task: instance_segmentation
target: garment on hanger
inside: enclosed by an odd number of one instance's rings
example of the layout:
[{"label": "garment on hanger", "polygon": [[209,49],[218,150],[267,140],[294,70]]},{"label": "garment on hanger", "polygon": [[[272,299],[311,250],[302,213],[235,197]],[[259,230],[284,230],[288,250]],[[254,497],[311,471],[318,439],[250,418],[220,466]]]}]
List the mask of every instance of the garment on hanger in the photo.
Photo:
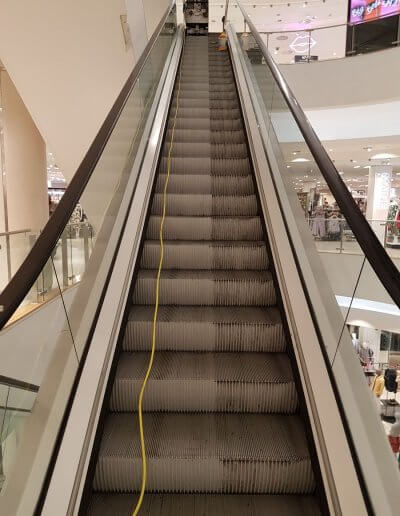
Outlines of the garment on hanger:
[{"label": "garment on hanger", "polygon": [[397,371],[394,369],[386,369],[384,377],[384,382],[386,390],[393,393],[397,392],[397,383],[396,379],[397,375]]},{"label": "garment on hanger", "polygon": [[379,397],[382,395],[384,388],[384,378],[383,374],[379,374],[381,375],[376,375],[371,386],[371,389],[375,396]]}]

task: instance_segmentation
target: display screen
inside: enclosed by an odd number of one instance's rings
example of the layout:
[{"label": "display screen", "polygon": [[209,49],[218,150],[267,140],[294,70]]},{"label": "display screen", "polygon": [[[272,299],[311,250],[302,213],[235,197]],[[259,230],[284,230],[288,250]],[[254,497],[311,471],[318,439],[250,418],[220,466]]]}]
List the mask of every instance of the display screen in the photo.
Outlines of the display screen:
[{"label": "display screen", "polygon": [[389,15],[400,14],[400,0],[350,0],[350,8],[349,21],[351,24],[355,24],[375,20],[379,18],[389,16]]}]

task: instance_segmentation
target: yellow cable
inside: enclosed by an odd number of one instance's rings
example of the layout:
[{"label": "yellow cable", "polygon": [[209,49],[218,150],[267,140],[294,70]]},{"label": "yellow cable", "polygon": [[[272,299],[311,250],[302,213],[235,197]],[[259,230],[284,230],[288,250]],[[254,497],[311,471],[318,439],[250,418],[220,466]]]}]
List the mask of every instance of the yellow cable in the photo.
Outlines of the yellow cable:
[{"label": "yellow cable", "polygon": [[179,105],[179,101],[181,82],[181,66],[180,66],[178,78],[175,113],[172,127],[171,138],[168,155],[167,166],[167,174],[164,185],[163,192],[163,202],[162,215],[159,234],[160,248],[160,257],[156,281],[156,293],[152,331],[152,343],[150,359],[148,366],[139,394],[138,407],[139,431],[140,437],[142,461],[142,479],[140,495],[132,516],[137,516],[141,507],[144,497],[146,487],[147,475],[147,467],[145,441],[143,425],[142,404],[143,397],[148,379],[152,369],[155,354],[156,336],[156,328],[159,304],[159,299],[160,279],[162,270],[164,254],[163,229],[165,220],[167,197],[167,189],[170,176],[171,166],[171,156],[173,147],[174,135]]}]

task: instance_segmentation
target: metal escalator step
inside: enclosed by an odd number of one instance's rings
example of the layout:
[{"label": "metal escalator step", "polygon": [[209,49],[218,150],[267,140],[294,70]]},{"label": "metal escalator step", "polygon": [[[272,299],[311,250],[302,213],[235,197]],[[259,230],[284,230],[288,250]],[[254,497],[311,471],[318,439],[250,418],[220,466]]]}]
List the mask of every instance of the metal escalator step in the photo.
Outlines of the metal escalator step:
[{"label": "metal escalator step", "polygon": [[179,142],[174,140],[172,148],[170,141],[167,140],[164,145],[163,150],[163,157],[168,156],[184,158],[205,158],[210,157],[214,159],[245,158],[247,157],[247,147],[245,143],[231,143],[221,144],[206,142]]},{"label": "metal escalator step", "polygon": [[[167,193],[166,212],[171,216],[213,216],[255,216],[258,212],[258,206],[256,196],[252,195],[241,196],[237,195],[229,196],[216,196],[204,194],[177,194]],[[163,211],[163,194],[155,193],[151,210],[152,215],[161,215]]]},{"label": "metal escalator step", "polygon": [[[263,234],[260,217],[186,217],[166,216],[163,231],[165,240],[241,240],[254,241],[263,239]],[[154,240],[159,238],[159,232],[161,220],[160,216],[150,215],[146,235],[147,239]]]},{"label": "metal escalator step", "polygon": [[[226,144],[236,144],[245,142],[245,137],[242,130],[228,131],[212,131],[210,128],[206,129],[195,129],[187,130],[175,128],[174,135],[174,143],[186,143],[191,142],[191,143]],[[172,134],[172,129],[169,129],[166,138],[166,142],[171,142]]]},{"label": "metal escalator step", "polygon": [[[204,412],[225,412],[294,413],[297,408],[297,395],[290,364],[287,354],[283,353],[204,353],[182,352],[158,352],[155,357],[151,375],[147,384],[143,404],[143,411]],[[110,410],[118,412],[137,411],[139,392],[149,363],[149,353],[130,353],[124,352],[120,356],[110,402]]]},{"label": "metal escalator step", "polygon": [[[230,176],[226,175],[218,176],[213,176],[204,174],[198,175],[170,174],[167,190],[168,194],[197,194],[228,195],[249,195],[254,193],[254,183],[251,175],[243,176]],[[166,174],[159,174],[157,180],[155,193],[162,193],[164,188],[166,178]]]},{"label": "metal escalator step", "polygon": [[[146,494],[140,512],[141,516],[258,516],[321,516],[316,497],[309,495],[222,495],[200,494]],[[128,516],[132,514],[138,498],[138,494],[113,494],[93,493],[90,500],[87,516]]]},{"label": "metal escalator step", "polygon": [[[229,158],[213,159],[210,157],[205,156],[201,157],[171,157],[170,169],[171,173],[178,174],[193,174],[236,175],[247,175],[251,174],[251,170],[250,163],[248,158],[233,159]],[[160,173],[167,173],[168,169],[168,161],[167,157],[162,157],[160,161],[159,170]]]},{"label": "metal escalator step", "polygon": [[[261,241],[253,242],[243,241],[245,242],[235,241],[230,242],[224,241],[211,241],[207,242],[199,241],[164,241],[163,270],[172,269],[188,269],[213,270],[217,269],[232,270],[236,269],[241,270],[263,270],[268,269],[269,263],[265,243]],[[160,257],[160,248],[159,241],[155,240],[147,240],[144,244],[140,266],[144,269],[157,269]]]},{"label": "metal escalator step", "polygon": [[[167,306],[159,306],[157,325],[157,350],[185,351],[262,352],[286,352],[286,344],[282,322],[279,312],[276,308],[242,307],[231,307]],[[154,306],[134,306],[130,312],[126,327],[123,343],[123,349],[127,351],[150,351]]]},{"label": "metal escalator step", "polygon": [[[228,306],[270,306],[275,305],[276,301],[275,289],[271,273],[267,271],[242,271],[234,270],[230,271],[222,270],[164,270],[161,276],[159,304],[164,305],[185,305]],[[144,305],[154,304],[157,270],[142,270],[138,272],[133,296],[133,303]]]},{"label": "metal escalator step", "polygon": [[[302,421],[298,416],[288,415],[241,414],[164,414],[146,413],[143,418],[147,444],[146,448],[148,465],[147,490],[151,492],[198,492],[221,493],[310,494],[316,489]],[[106,420],[94,480],[94,489],[109,492],[134,492],[139,489],[141,480],[141,457],[137,417],[134,413],[109,415]]]}]

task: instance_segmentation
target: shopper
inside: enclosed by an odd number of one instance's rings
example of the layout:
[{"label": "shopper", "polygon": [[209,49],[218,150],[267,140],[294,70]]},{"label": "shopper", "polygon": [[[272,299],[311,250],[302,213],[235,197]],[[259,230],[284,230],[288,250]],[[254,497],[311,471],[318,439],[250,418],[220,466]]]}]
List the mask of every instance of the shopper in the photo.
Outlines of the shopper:
[{"label": "shopper", "polygon": [[376,370],[376,374],[372,383],[371,388],[373,392],[378,398],[382,395],[384,388],[384,377],[381,370]]}]

